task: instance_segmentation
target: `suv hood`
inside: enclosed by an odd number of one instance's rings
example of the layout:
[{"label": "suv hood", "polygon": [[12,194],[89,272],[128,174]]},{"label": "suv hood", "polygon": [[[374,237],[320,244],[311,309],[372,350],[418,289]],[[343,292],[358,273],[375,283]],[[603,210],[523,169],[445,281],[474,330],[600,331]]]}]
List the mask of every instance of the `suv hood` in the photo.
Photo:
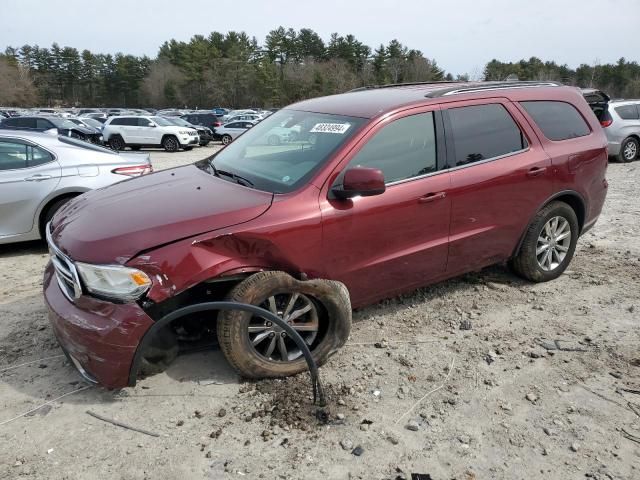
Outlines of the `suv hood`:
[{"label": "suv hood", "polygon": [[207,232],[243,223],[258,217],[268,210],[273,199],[273,194],[251,189],[213,176],[192,165],[190,165],[124,181],[106,188],[92,191],[75,198],[56,214],[52,223],[52,239],[61,250],[74,260],[100,264],[123,264],[142,251]]}]

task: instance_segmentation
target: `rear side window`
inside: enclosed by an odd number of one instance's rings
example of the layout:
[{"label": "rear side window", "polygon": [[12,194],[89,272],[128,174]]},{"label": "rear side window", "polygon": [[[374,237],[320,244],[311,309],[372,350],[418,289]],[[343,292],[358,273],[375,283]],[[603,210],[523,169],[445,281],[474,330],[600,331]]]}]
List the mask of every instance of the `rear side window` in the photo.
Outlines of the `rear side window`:
[{"label": "rear side window", "polygon": [[523,107],[539,127],[547,138],[554,141],[560,141],[585,136],[590,134],[590,128],[584,119],[574,106],[568,103],[556,101],[528,101],[520,103]]},{"label": "rear side window", "polygon": [[359,166],[379,169],[383,172],[386,183],[410,179],[436,171],[436,144],[433,112],[428,112],[409,116],[396,120],[382,128],[362,148],[351,161],[349,167]]},{"label": "rear side window", "polygon": [[628,120],[634,120],[639,119],[639,113],[637,105],[632,104],[630,105],[625,105],[613,108],[621,119]]},{"label": "rear side window", "polygon": [[27,152],[26,145],[24,144],[0,140],[0,171],[5,170],[10,170],[26,168],[27,164]]},{"label": "rear side window", "polygon": [[505,107],[500,104],[491,104],[454,108],[447,110],[452,131],[453,143],[456,166],[464,165],[513,153],[527,148],[528,144],[523,134]]},{"label": "rear side window", "polygon": [[137,118],[125,117],[121,117],[123,118],[117,118],[113,119],[110,123],[111,125],[132,126],[136,126],[138,125]]},{"label": "rear side window", "polygon": [[47,151],[36,146],[30,145],[17,141],[8,141],[0,140],[0,170],[9,170],[26,168],[41,165],[49,162],[53,160],[53,156]]}]

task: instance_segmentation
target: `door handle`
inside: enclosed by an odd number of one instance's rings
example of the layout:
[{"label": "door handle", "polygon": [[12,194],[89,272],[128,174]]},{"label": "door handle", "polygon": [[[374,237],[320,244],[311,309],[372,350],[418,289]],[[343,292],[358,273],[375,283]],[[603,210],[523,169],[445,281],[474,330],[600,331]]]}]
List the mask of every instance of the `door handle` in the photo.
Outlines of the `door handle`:
[{"label": "door handle", "polygon": [[446,196],[446,192],[438,192],[436,193],[430,193],[426,195],[419,198],[418,201],[420,203],[429,203],[437,200],[444,199]]},{"label": "door handle", "polygon": [[527,177],[531,178],[539,176],[543,174],[548,169],[545,167],[532,167],[527,173]]},{"label": "door handle", "polygon": [[27,177],[23,180],[28,181],[41,181],[49,179],[53,178],[52,177],[51,175],[46,175],[36,174],[30,177]]}]

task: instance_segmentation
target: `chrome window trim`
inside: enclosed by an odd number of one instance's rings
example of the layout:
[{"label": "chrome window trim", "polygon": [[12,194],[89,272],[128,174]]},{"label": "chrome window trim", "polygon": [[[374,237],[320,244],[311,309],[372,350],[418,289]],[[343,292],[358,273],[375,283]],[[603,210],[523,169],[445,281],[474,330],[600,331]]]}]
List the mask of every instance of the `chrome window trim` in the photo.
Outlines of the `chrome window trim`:
[{"label": "chrome window trim", "polygon": [[526,152],[530,150],[530,147],[505,154],[499,156],[493,157],[462,165],[457,165],[444,171],[453,171],[465,168],[472,167],[472,166],[486,163],[506,158]]}]

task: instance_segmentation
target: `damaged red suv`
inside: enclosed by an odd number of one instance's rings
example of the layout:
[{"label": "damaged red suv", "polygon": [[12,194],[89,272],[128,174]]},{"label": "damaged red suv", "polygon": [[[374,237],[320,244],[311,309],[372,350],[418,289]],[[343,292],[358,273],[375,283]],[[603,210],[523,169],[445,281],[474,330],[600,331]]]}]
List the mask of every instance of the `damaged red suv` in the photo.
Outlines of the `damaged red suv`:
[{"label": "damaged red suv", "polygon": [[167,321],[167,315],[181,307],[206,301],[226,299],[262,306],[281,317],[300,333],[320,364],[346,341],[353,308],[506,260],[520,276],[535,282],[554,280],[568,267],[579,236],[594,225],[605,201],[607,156],[605,135],[579,90],[550,82],[414,84],[372,88],[300,102],[271,115],[214,155],[198,163],[133,179],[77,197],[56,215],[46,231],[52,259],[45,272],[44,291],[54,331],[65,352],[85,378],[112,388],[134,384],[139,371],[169,364],[187,339],[214,333],[229,362],[245,377],[283,376],[307,368],[297,345],[276,325],[245,312],[236,311]]}]

